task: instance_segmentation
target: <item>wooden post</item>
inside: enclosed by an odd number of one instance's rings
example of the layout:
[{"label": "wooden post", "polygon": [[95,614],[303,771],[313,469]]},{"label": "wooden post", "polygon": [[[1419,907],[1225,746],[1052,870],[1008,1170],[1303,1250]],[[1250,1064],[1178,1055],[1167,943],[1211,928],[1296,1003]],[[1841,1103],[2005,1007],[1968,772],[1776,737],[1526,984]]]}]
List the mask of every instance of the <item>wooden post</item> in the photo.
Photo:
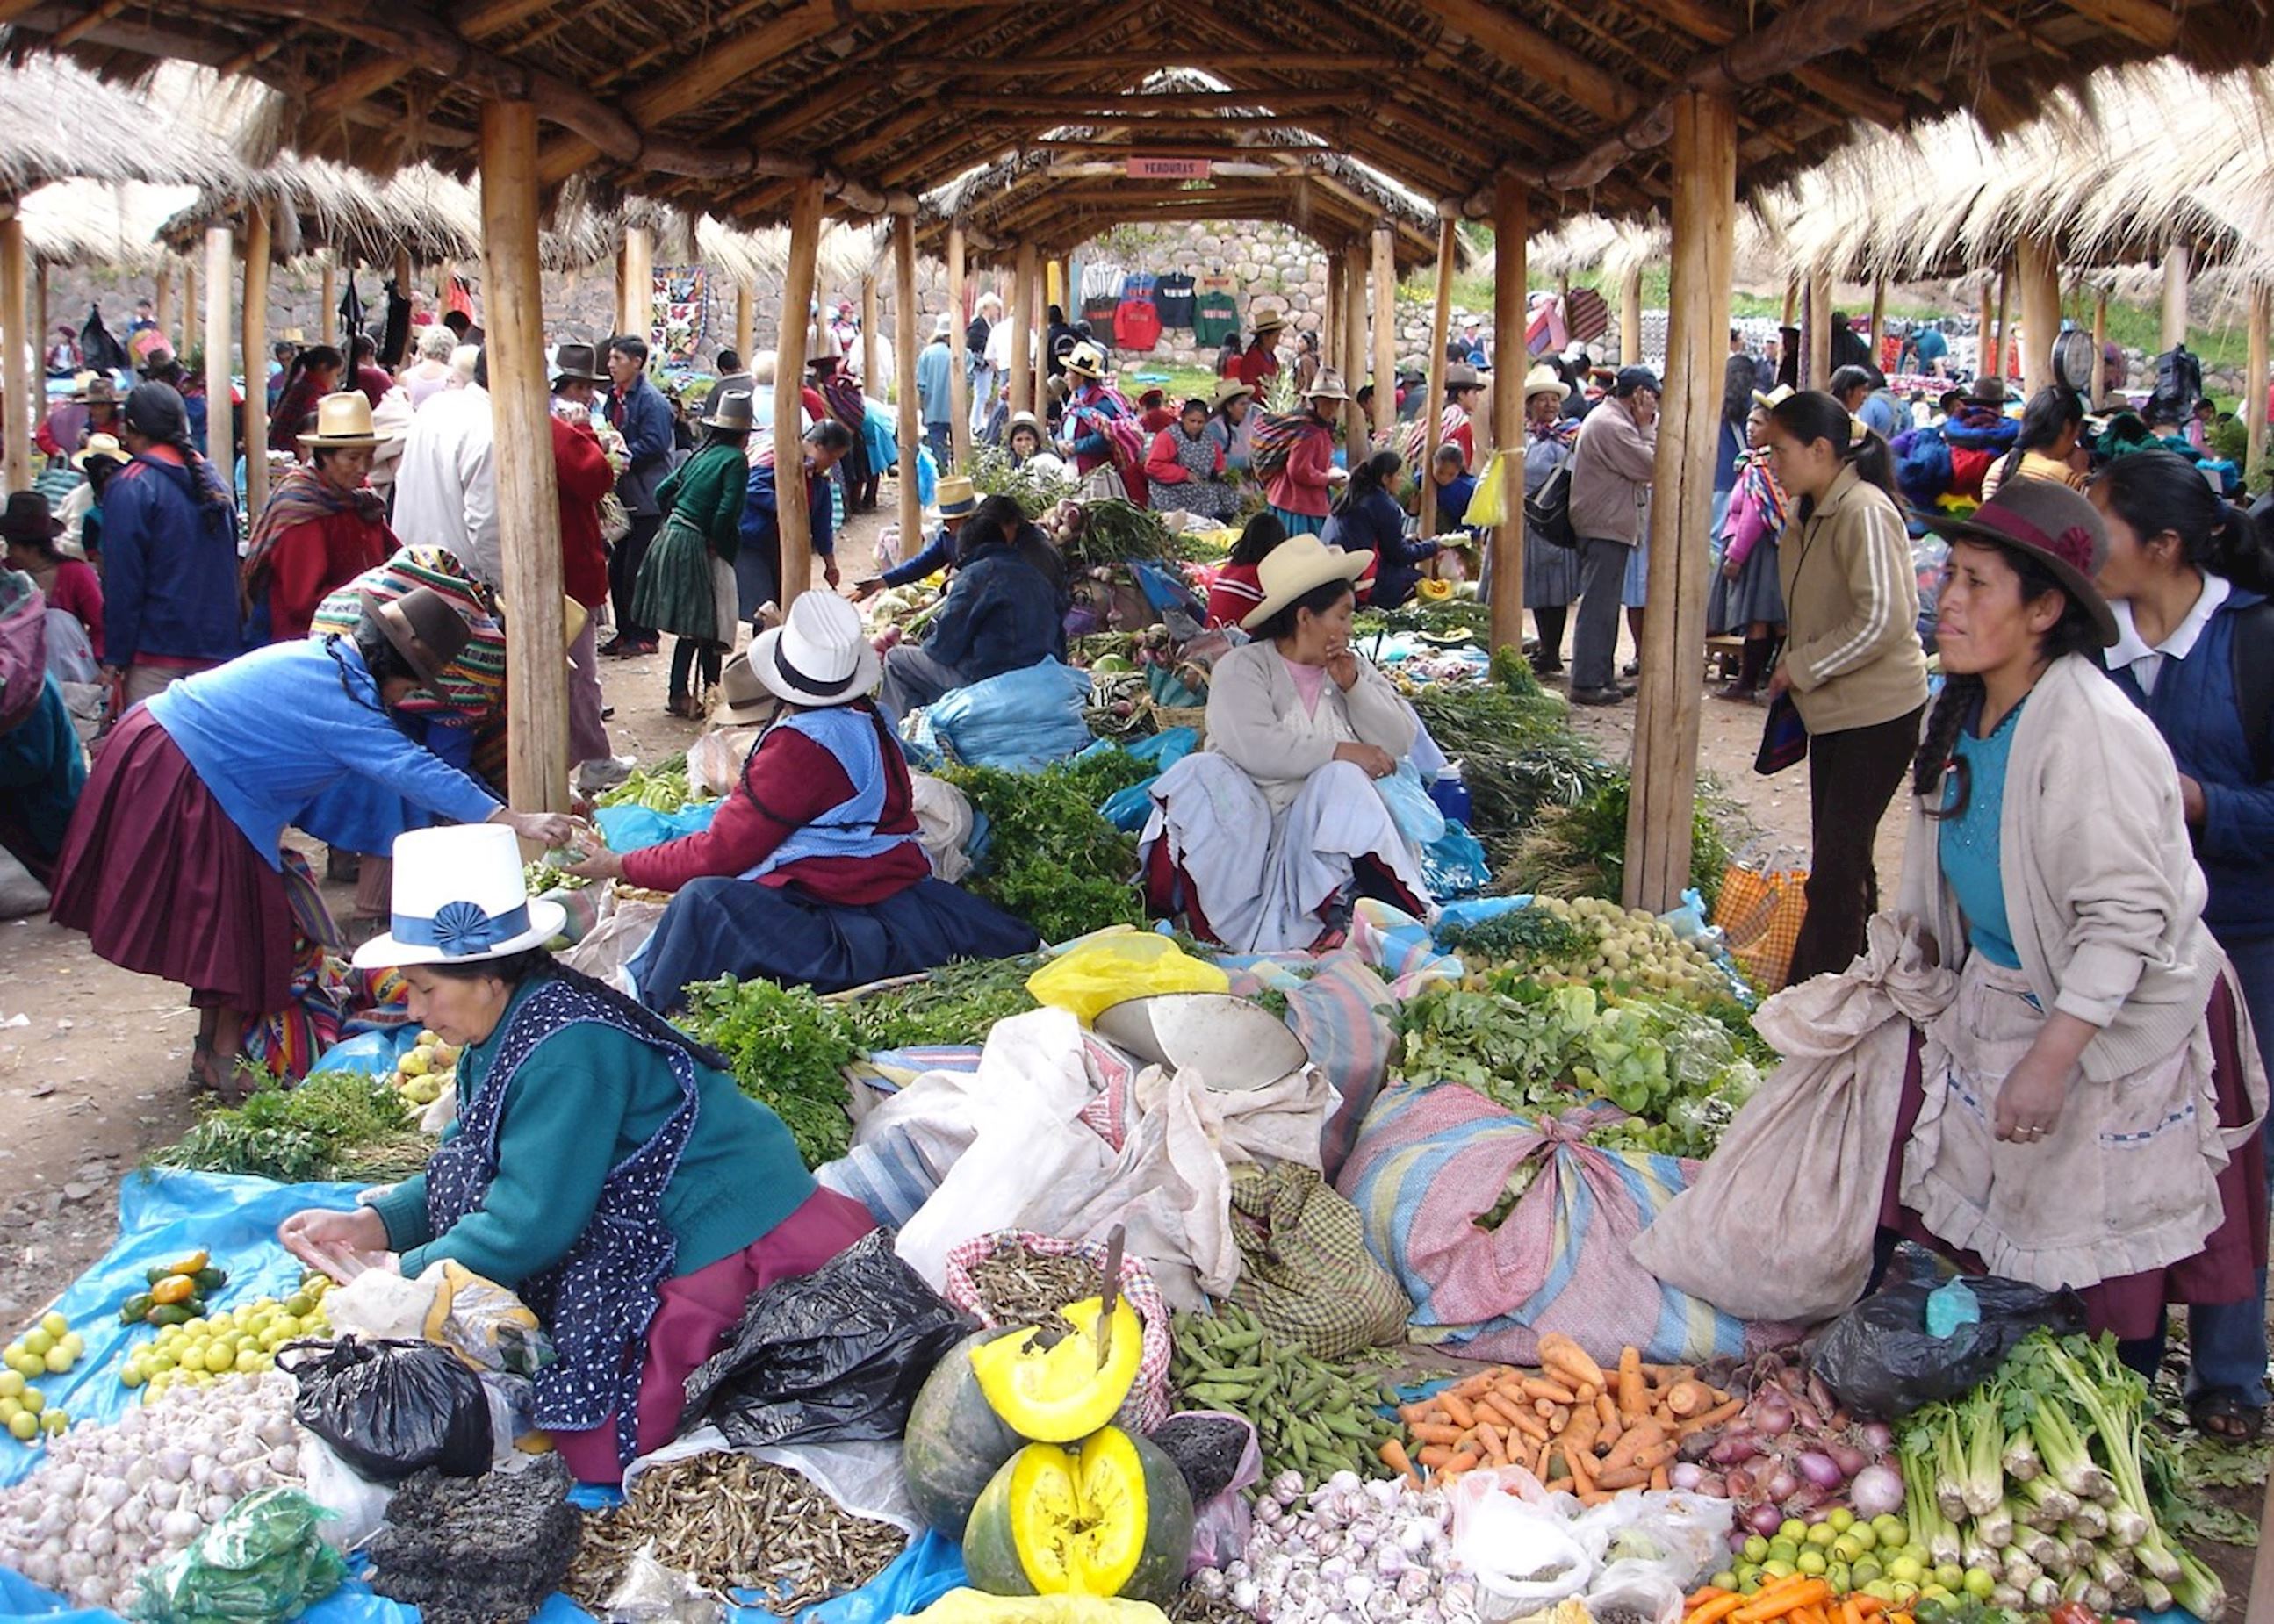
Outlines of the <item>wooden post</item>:
[{"label": "wooden post", "polygon": [[1802,380],[1806,387],[1818,391],[1826,389],[1831,374],[1831,319],[1833,312],[1834,283],[1830,271],[1818,271],[1811,275],[1808,289],[1806,370]]},{"label": "wooden post", "polygon": [[1873,283],[1869,343],[1872,362],[1875,367],[1879,365],[1882,350],[1881,342],[1886,324],[1886,284],[1885,276],[1876,277]]},{"label": "wooden post", "polygon": [[1353,397],[1345,412],[1345,454],[1370,449],[1372,427],[1368,414],[1354,400],[1367,370],[1366,273],[1355,242],[1341,257],[1344,288],[1343,307],[1345,316],[1341,338],[1341,349],[1334,360]]},{"label": "wooden post", "polygon": [[[861,292],[861,312],[862,334],[860,377],[864,389],[882,398],[877,371],[877,346],[878,297],[876,275],[872,273],[862,276]],[[907,362],[896,356],[896,374]],[[895,327],[897,345],[898,313],[896,310]]]},{"label": "wooden post", "polygon": [[[1320,342],[1322,366],[1339,368],[1344,286],[1343,275],[1344,256],[1339,251],[1328,253],[1325,261],[1325,307],[1317,335]],[[1345,387],[1353,393],[1357,386],[1354,381],[1346,381]]]},{"label": "wooden post", "polygon": [[[329,345],[339,342],[337,269],[334,256],[328,251],[323,253],[321,263],[320,299],[321,304],[320,329],[322,342]],[[350,369],[343,377],[352,380],[352,357],[349,356]],[[354,335],[348,335],[350,345]]]},{"label": "wooden post", "polygon": [[1043,414],[1037,410],[1030,342],[1033,314],[1031,301],[1037,256],[1034,244],[1021,241],[1017,249],[1011,304],[1012,337],[1009,348],[1008,411],[1034,411],[1039,418]]},{"label": "wooden post", "polygon": [[[1038,259],[1030,274],[1028,305],[1030,320],[1025,333],[1033,356],[1030,372],[1032,395],[1028,408],[1047,422],[1049,402],[1045,385],[1049,376],[1047,363],[1046,278],[1044,267]],[[1111,334],[1103,337],[1100,346],[1111,358],[1114,347]]]},{"label": "wooden post", "polygon": [[917,342],[917,323],[914,219],[909,214],[893,215],[895,295],[894,349],[900,460],[897,485],[903,557],[912,557],[922,543],[922,508],[918,489],[918,461],[923,444],[914,364]]},{"label": "wooden post", "polygon": [[2263,290],[2255,289],[2250,292],[2243,403],[2248,432],[2244,471],[2246,482],[2255,475],[2266,443],[2269,391],[2269,297]]},{"label": "wooden post", "polygon": [[1396,300],[1397,281],[1394,229],[1387,222],[1374,227],[1372,244],[1373,341],[1373,383],[1374,389],[1374,432],[1377,443],[1395,432],[1397,420]]},{"label": "wooden post", "polygon": [[[207,396],[207,456],[226,488],[234,490],[234,447],[230,356],[230,305],[233,238],[230,227],[210,226],[206,231],[205,370]],[[258,383],[265,388],[265,381],[252,378],[248,365],[248,395]]]},{"label": "wooden post", "polygon": [[2107,387],[2106,343],[2107,293],[2104,289],[2096,295],[2092,330],[2094,354],[2091,376],[2091,407],[2096,410],[2105,397]]},{"label": "wooden post", "polygon": [[195,256],[185,256],[183,262],[183,292],[178,333],[169,334],[169,341],[174,346],[177,357],[186,356],[195,336],[200,307],[199,294],[199,268]]},{"label": "wooden post", "polygon": [[2010,262],[2000,267],[1997,287],[1995,312],[1995,364],[1992,374],[2001,379],[2007,377],[2011,354],[2009,319],[2012,272]]},{"label": "wooden post", "polygon": [[[398,246],[395,257],[393,280],[397,291],[407,299],[413,298],[415,269],[410,252],[407,247]],[[438,320],[440,312],[437,312],[435,315]]]},{"label": "wooden post", "polygon": [[1495,204],[1495,357],[1492,410],[1494,441],[1502,453],[1517,460],[1503,470],[1503,481],[1510,481],[1510,522],[1495,528],[1491,538],[1490,602],[1491,647],[1521,650],[1523,637],[1523,580],[1525,533],[1516,496],[1520,492],[1525,406],[1523,386],[1529,354],[1525,337],[1527,306],[1526,244],[1530,228],[1528,188],[1519,177],[1504,171],[1496,181]]},{"label": "wooden post", "polygon": [[1425,425],[1418,466],[1409,472],[1419,484],[1419,517],[1421,536],[1434,535],[1436,511],[1435,488],[1430,476],[1435,451],[1441,440],[1449,362],[1447,353],[1457,243],[1455,221],[1448,216],[1440,221],[1431,336],[1432,348],[1428,370],[1430,395],[1421,416]]},{"label": "wooden post", "polygon": [[1639,266],[1629,269],[1623,276],[1620,286],[1620,332],[1619,349],[1621,366],[1639,365],[1643,359],[1641,272]]},{"label": "wooden post", "polygon": [[4,365],[0,365],[0,391],[4,391],[4,414],[0,414],[0,433],[4,435],[5,487],[10,493],[31,489],[34,482],[34,362],[40,347],[26,331],[29,322],[26,244],[20,217],[11,204],[0,222],[0,341],[5,341]]},{"label": "wooden post", "polygon": [[750,366],[755,338],[755,290],[749,283],[739,283],[736,289],[735,332],[735,350],[746,370]]},{"label": "wooden post", "polygon": [[2170,244],[2165,259],[2162,296],[2161,346],[2165,351],[2185,342],[2187,329],[2187,305],[2190,269],[2190,250],[2183,241]]},{"label": "wooden post", "polygon": [[570,791],[562,559],[555,464],[552,448],[538,246],[536,109],[528,101],[487,101],[481,109],[479,157],[484,235],[485,339],[493,421],[503,615],[508,642],[508,789],[511,804],[521,811],[567,811]]},{"label": "wooden post", "polygon": [[[1072,255],[1060,255],[1051,261],[1051,273],[1055,284],[1049,303],[1058,305],[1066,322],[1070,324],[1080,319],[1080,301],[1072,281]],[[1045,312],[1045,334],[1047,334],[1047,308]]]},{"label": "wooden post", "polygon": [[960,221],[951,221],[947,235],[947,292],[950,322],[951,376],[950,381],[951,443],[955,465],[961,468],[968,462],[971,439],[969,418],[971,410],[966,331],[968,320],[965,231]]},{"label": "wooden post", "polygon": [[455,261],[447,258],[439,261],[434,268],[435,300],[439,314],[447,311],[449,306],[449,298],[455,276]]},{"label": "wooden post", "polygon": [[1788,277],[1785,287],[1781,327],[1786,328],[1796,328],[1799,325],[1801,294],[1801,283],[1798,275]]},{"label": "wooden post", "polygon": [[778,605],[786,614],[796,597],[811,585],[813,555],[800,432],[805,337],[815,286],[824,199],[823,183],[818,177],[794,182],[791,190],[789,259],[785,282],[776,370],[774,417],[780,563]]},{"label": "wooden post", "polygon": [[271,244],[270,227],[265,210],[255,205],[247,212],[243,283],[242,343],[245,373],[245,398],[244,421],[247,512],[257,517],[267,506],[269,481],[267,451],[269,432],[266,364],[268,342],[267,324]]},{"label": "wooden post", "polygon": [[169,343],[172,343],[173,290],[173,267],[169,261],[161,267],[155,274],[153,301],[153,315],[157,329]]},{"label": "wooden post", "polygon": [[[627,228],[620,258],[621,282],[619,332],[651,342],[652,315],[652,241],[650,230],[643,227]],[[801,354],[789,363],[794,369],[802,369],[803,357]]]},{"label": "wooden post", "polygon": [[1985,272],[1979,299],[1977,378],[1987,378],[1999,375],[1994,331],[1996,318],[1995,285],[1989,274]]},{"label": "wooden post", "polygon": [[1675,906],[1690,882],[1709,569],[1707,550],[1721,372],[1733,279],[1736,124],[1735,102],[1728,96],[1683,91],[1674,97],[1670,152],[1672,268],[1666,380],[1654,468],[1645,638],[1631,772],[1631,798],[1623,887],[1625,904],[1661,913]]},{"label": "wooden post", "polygon": [[2022,236],[2016,243],[2016,264],[2021,293],[2022,372],[2025,394],[2031,396],[2053,383],[2052,352],[2061,321],[2058,252],[2048,239],[2032,233]]},{"label": "wooden post", "polygon": [[43,377],[45,369],[43,360],[46,341],[50,333],[49,277],[49,267],[43,262],[34,266],[34,317],[29,326],[33,342],[34,375]]}]

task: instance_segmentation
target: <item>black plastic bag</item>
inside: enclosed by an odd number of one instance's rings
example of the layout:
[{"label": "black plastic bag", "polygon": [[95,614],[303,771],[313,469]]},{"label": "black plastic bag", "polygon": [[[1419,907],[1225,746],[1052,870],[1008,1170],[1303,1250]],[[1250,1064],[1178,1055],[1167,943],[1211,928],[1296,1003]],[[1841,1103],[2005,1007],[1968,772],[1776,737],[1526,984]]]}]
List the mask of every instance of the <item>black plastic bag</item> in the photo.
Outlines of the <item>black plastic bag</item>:
[{"label": "black plastic bag", "polygon": [[893,1232],[879,1228],[809,1275],[775,1282],[750,1297],[727,1347],[688,1378],[682,1432],[708,1418],[738,1448],[797,1441],[882,1440],[900,1437],[915,1396],[937,1362],[977,1324],[933,1291],[893,1251]]},{"label": "black plastic bag", "polygon": [[1936,1338],[1926,1327],[1926,1301],[1942,1281],[1894,1283],[1844,1312],[1820,1333],[1810,1352],[1810,1367],[1846,1408],[1869,1417],[1894,1421],[1926,1404],[1965,1394],[1993,1373],[2020,1341],[2042,1326],[2062,1335],[2083,1330],[2084,1304],[2073,1291],[2051,1292],[2003,1277],[1967,1277],[1966,1283],[1979,1303],[1981,1320],[1957,1327],[1947,1338]]},{"label": "black plastic bag", "polygon": [[477,1477],[488,1470],[493,1455],[489,1402],[478,1377],[449,1351],[437,1344],[411,1341],[365,1342],[349,1335],[322,1350],[284,1350],[277,1361],[299,1384],[294,1412],[299,1423],[325,1440],[356,1473],[373,1483],[394,1484],[429,1467],[453,1477]]},{"label": "black plastic bag", "polygon": [[109,331],[102,317],[99,305],[91,305],[88,317],[80,331],[79,341],[83,366],[106,378],[116,372],[131,372],[134,365],[118,342]]}]

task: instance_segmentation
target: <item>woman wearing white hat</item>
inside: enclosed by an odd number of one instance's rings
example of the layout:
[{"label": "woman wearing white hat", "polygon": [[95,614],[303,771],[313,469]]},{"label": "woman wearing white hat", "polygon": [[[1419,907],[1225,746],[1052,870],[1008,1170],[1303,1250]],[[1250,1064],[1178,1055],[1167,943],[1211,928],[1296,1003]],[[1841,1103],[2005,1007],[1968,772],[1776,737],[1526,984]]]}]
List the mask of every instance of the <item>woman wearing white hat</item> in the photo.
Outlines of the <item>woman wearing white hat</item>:
[{"label": "woman wearing white hat", "polygon": [[1065,357],[1063,370],[1069,391],[1060,427],[1059,447],[1073,462],[1078,477],[1087,481],[1096,475],[1097,483],[1085,492],[1092,496],[1123,496],[1141,508],[1148,506],[1149,487],[1144,467],[1147,449],[1137,409],[1105,379],[1106,355],[1096,344],[1079,342]]},{"label": "woman wearing white hat", "polygon": [[1292,537],[1256,567],[1263,598],[1240,622],[1254,639],[1216,662],[1209,693],[1206,750],[1186,756],[1157,779],[1139,853],[1149,904],[1163,915],[1185,914],[1193,934],[1240,951],[1288,951],[1333,944],[1346,925],[1355,895],[1373,895],[1419,915],[1429,904],[1417,855],[1374,786],[1393,775],[1417,740],[1418,722],[1384,676],[1350,647],[1354,581],[1372,558],[1326,546],[1314,537]]},{"label": "woman wearing white hat", "polygon": [[373,1266],[413,1276],[448,1260],[517,1291],[547,1329],[556,1357],[532,1378],[534,1417],[580,1480],[614,1484],[631,1458],[667,1442],[679,1428],[688,1376],[719,1349],[754,1291],[811,1272],[875,1227],[864,1207],[814,1184],[780,1118],[740,1092],[725,1060],[617,992],[556,964],[543,946],[563,926],[560,905],[526,896],[519,851],[509,831],[483,827],[412,831],[395,844],[392,930],[358,951],[358,966],[400,970],[414,1019],[457,1048],[458,1117],[424,1171],[349,1211],[306,1210],[284,1220],[278,1237],[296,1257],[344,1281]]},{"label": "woman wearing white hat", "polygon": [[[1532,661],[1535,673],[1545,677],[1562,673],[1562,650],[1569,606],[1578,596],[1580,579],[1577,549],[1557,545],[1528,527],[1524,554],[1524,605],[1532,613],[1538,638]],[[1569,386],[1552,364],[1535,363],[1524,380],[1525,419],[1524,489],[1526,500],[1535,497],[1556,469],[1569,460],[1579,425],[1563,413]]]},{"label": "woman wearing white hat", "polygon": [[295,641],[307,636],[316,609],[329,593],[386,561],[399,544],[387,523],[384,502],[366,482],[380,440],[370,401],[358,390],[326,395],[318,403],[313,429],[297,437],[308,459],[279,473],[268,502],[256,520],[239,576],[250,643]]},{"label": "woman wearing white hat", "polygon": [[653,936],[627,967],[643,1002],[659,1011],[676,1008],[686,985],[730,974],[833,991],[966,958],[998,959],[1033,950],[1035,931],[990,903],[935,879],[919,842],[907,764],[870,697],[880,678],[880,662],[850,604],[835,595],[810,591],[794,601],[784,626],[760,634],[749,649],[749,670],[784,705],[706,831],[637,852],[596,853],[570,871],[676,893]]}]

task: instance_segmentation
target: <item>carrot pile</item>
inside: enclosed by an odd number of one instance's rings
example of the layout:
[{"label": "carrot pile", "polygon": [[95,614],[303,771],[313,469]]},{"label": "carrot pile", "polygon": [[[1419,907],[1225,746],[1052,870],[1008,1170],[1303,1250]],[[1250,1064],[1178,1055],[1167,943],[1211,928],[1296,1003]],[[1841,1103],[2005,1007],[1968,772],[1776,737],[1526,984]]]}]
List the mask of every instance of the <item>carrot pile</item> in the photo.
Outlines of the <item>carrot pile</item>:
[{"label": "carrot pile", "polygon": [[1723,1425],[1738,1416],[1743,1402],[1697,1379],[1694,1367],[1644,1364],[1635,1347],[1624,1348],[1615,1370],[1607,1372],[1570,1337],[1553,1332],[1540,1338],[1540,1368],[1536,1372],[1500,1365],[1483,1370],[1399,1411],[1412,1448],[1394,1439],[1381,1448],[1383,1462],[1419,1484],[1421,1470],[1442,1481],[1481,1466],[1525,1466],[1550,1490],[1570,1492],[1592,1506],[1624,1489],[1664,1488],[1681,1442],[1693,1432]]},{"label": "carrot pile", "polygon": [[1683,1624],[1870,1624],[1875,1618],[1881,1624],[1914,1624],[1910,1613],[1889,1610],[1886,1603],[1860,1591],[1835,1598],[1830,1586],[1820,1577],[1796,1575],[1765,1584],[1751,1595],[1706,1585],[1686,1598]]}]

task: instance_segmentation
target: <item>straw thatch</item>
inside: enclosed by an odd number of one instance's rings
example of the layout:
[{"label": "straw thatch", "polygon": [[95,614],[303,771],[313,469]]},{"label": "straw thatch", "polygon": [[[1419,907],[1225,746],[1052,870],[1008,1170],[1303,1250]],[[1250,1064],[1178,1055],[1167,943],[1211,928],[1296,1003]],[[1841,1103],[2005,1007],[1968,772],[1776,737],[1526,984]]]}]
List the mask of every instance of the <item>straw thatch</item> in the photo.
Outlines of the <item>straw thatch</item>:
[{"label": "straw thatch", "polygon": [[170,256],[158,239],[162,224],[199,196],[194,187],[76,180],[41,186],[19,201],[17,213],[24,226],[27,250],[34,263],[53,267],[82,266],[149,273],[161,267]]},{"label": "straw thatch", "polygon": [[43,56],[0,71],[0,199],[19,198],[49,184],[72,180],[202,184],[225,181],[240,172],[238,154],[208,124],[198,119],[166,119],[158,103],[63,61]]}]

